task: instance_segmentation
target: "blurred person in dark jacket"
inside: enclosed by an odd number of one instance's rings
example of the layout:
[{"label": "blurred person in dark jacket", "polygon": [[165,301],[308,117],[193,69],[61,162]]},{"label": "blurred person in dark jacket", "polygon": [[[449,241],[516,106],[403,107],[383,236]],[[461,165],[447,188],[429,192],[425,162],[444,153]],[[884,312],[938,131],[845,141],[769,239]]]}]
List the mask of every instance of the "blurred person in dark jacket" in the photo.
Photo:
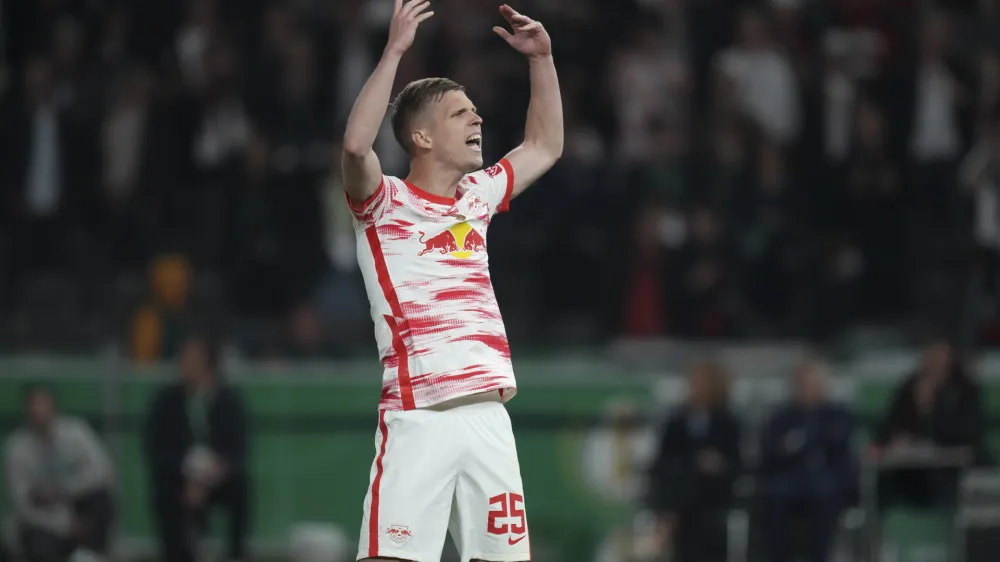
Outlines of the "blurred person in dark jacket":
[{"label": "blurred person in dark jacket", "polygon": [[717,338],[731,335],[736,326],[732,295],[737,279],[736,257],[729,239],[725,218],[715,209],[706,205],[698,205],[688,214],[685,244],[677,251],[676,269],[673,273],[673,296],[675,325],[672,333],[683,337],[698,338]]},{"label": "blurred person in dark jacket", "polygon": [[903,284],[905,267],[903,208],[905,195],[897,163],[893,161],[889,144],[891,135],[883,108],[873,99],[861,96],[856,102],[852,142],[845,162],[836,173],[836,194],[831,205],[837,222],[857,246],[864,264],[859,280],[860,312],[871,318],[890,317],[902,308],[901,297],[906,294]]},{"label": "blurred person in dark jacket", "polygon": [[230,300],[240,314],[251,318],[278,316],[286,305],[289,279],[283,264],[282,249],[288,239],[280,227],[278,199],[282,192],[275,185],[270,169],[275,149],[259,131],[252,138],[244,157],[242,180],[238,192],[226,209],[226,224],[228,243],[225,254],[227,258],[228,278],[227,288]]},{"label": "blurred person in dark jacket", "polygon": [[[982,436],[983,418],[979,386],[966,372],[954,357],[951,345],[946,340],[934,340],[924,348],[922,366],[897,389],[885,418],[880,425],[871,453],[876,458],[886,453],[915,446],[928,445],[945,448],[968,448],[979,462],[987,461]],[[948,506],[956,500],[958,469],[908,469],[881,473],[878,486],[880,506],[901,503],[922,507]]]},{"label": "blurred person in dark jacket", "polygon": [[52,393],[44,387],[34,386],[27,389],[24,396],[27,419],[25,427],[14,431],[7,439],[4,458],[4,471],[21,553],[30,562],[55,562],[67,559],[73,552],[98,560],[108,554],[113,514],[112,492],[114,480],[112,462],[103,445],[90,427],[83,420],[59,414]]},{"label": "blurred person in dark jacket", "polygon": [[167,562],[191,562],[207,527],[207,512],[212,506],[226,510],[229,519],[228,552],[230,561],[245,559],[249,516],[249,487],[246,465],[248,432],[246,411],[240,393],[221,379],[218,369],[218,351],[210,341],[199,336],[186,340],[180,358],[180,381],[164,387],[155,398],[145,424],[144,446],[151,474],[153,511],[157,521],[163,560]]},{"label": "blurred person in dark jacket", "polygon": [[707,362],[694,365],[689,372],[689,397],[686,403],[668,419],[650,475],[653,509],[660,514],[660,535],[672,544],[675,562],[707,562],[720,561],[726,559],[725,513],[732,501],[732,485],[740,471],[741,463],[739,448],[740,424],[727,408],[727,377],[720,365]]},{"label": "blurred person in dark jacket", "polygon": [[852,414],[846,407],[831,400],[827,395],[825,365],[815,360],[807,360],[794,373],[794,395],[791,402],[774,413],[764,437],[762,474],[769,521],[770,559],[774,562],[789,561],[788,534],[791,523],[802,516],[810,519],[812,529],[809,553],[812,562],[824,562],[828,559],[831,543],[840,513],[850,502],[856,490],[856,463],[851,450],[851,442],[856,423]]}]

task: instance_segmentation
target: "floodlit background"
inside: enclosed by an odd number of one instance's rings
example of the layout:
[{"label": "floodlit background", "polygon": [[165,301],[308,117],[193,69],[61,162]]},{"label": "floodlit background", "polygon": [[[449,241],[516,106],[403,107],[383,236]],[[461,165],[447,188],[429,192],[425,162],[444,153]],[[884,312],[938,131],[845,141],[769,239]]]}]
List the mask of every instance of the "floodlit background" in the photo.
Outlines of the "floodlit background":
[{"label": "floodlit background", "polygon": [[[543,562],[684,560],[695,562],[810,559],[828,542],[833,560],[993,561],[1000,490],[989,468],[1000,441],[1000,291],[1000,2],[893,0],[515,0],[512,7],[544,23],[552,36],[565,102],[567,143],[563,160],[495,222],[488,236],[493,281],[506,323],[520,390],[509,406],[518,440],[534,558]],[[352,560],[372,458],[381,371],[354,252],[354,233],[339,182],[338,146],[348,112],[384,45],[391,0],[4,0],[0,5],[3,53],[0,76],[0,424],[7,433],[24,422],[24,383],[46,383],[61,414],[85,418],[114,464],[113,556],[150,560],[159,554],[142,431],[156,389],[177,377],[175,361],[189,335],[211,333],[223,343],[222,365],[246,403],[250,557],[325,562]],[[499,0],[433,0],[435,13],[400,67],[397,83],[439,74],[463,83],[483,116],[487,162],[520,143],[529,91],[526,63],[493,34]],[[23,522],[6,500],[2,555],[25,555]],[[375,146],[387,174],[405,175],[407,162],[386,130]],[[227,523],[219,511],[210,527],[221,540]],[[11,497],[9,446],[4,496]],[[323,544],[314,557],[301,546]]]}]

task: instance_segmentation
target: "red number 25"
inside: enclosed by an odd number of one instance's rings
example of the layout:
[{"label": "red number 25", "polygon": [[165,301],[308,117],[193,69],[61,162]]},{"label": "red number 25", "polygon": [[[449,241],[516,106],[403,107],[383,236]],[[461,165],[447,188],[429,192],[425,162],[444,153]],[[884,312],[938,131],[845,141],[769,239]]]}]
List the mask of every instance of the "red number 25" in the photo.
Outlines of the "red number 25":
[{"label": "red number 25", "polygon": [[[523,496],[515,493],[505,493],[490,498],[489,503],[491,509],[488,514],[488,532],[495,535],[512,534],[516,535],[525,533],[526,529]],[[516,519],[516,523],[510,524],[510,519]],[[497,519],[503,519],[506,521],[501,523]]]}]

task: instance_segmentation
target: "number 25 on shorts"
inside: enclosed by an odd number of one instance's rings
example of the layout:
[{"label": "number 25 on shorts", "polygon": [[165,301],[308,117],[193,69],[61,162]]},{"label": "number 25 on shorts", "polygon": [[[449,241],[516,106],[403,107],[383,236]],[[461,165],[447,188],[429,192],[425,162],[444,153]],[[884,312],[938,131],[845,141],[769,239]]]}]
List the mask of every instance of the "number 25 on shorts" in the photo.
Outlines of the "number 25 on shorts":
[{"label": "number 25 on shorts", "polygon": [[491,509],[488,514],[488,522],[487,529],[490,534],[499,535],[509,534],[508,541],[511,545],[518,544],[526,535],[526,526],[523,496],[515,493],[504,493],[490,498],[489,503]]}]

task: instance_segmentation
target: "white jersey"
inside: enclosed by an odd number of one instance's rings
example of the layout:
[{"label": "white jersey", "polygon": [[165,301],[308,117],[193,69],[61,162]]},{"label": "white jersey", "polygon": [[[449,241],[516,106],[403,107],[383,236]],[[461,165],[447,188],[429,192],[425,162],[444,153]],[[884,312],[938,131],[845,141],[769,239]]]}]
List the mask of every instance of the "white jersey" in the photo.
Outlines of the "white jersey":
[{"label": "white jersey", "polygon": [[413,410],[470,394],[496,390],[506,402],[516,391],[505,329],[489,275],[485,233],[493,216],[508,209],[513,187],[513,170],[506,158],[493,167],[464,176],[454,198],[433,195],[399,178],[384,176],[376,192],[363,205],[350,202],[357,238],[359,264],[366,284],[380,357],[384,368],[380,410]]}]

